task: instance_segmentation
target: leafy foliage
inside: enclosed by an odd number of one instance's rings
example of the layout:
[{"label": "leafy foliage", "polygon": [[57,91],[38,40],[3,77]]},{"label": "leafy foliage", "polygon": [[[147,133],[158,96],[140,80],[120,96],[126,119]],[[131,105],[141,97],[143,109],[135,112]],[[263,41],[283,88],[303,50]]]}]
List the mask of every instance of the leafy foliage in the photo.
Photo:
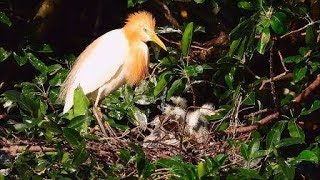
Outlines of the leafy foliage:
[{"label": "leafy foliage", "polygon": [[[91,109],[90,100],[79,87],[74,91],[74,107],[65,115],[61,115],[63,103],[58,100],[59,89],[76,58],[77,51],[60,53],[58,44],[39,41],[38,36],[25,34],[24,29],[18,29],[21,24],[17,15],[6,8],[0,10],[1,33],[8,32],[10,37],[23,34],[19,40],[0,39],[0,64],[8,74],[10,70],[5,68],[13,66],[19,75],[19,79],[1,78],[0,87],[1,92],[0,125],[0,178],[43,178],[84,179],[111,178],[115,179],[133,177],[141,179],[221,179],[296,179],[300,177],[316,178],[320,155],[320,142],[318,117],[320,105],[319,96],[314,92],[308,100],[305,94],[315,90],[320,85],[316,81],[319,74],[319,20],[311,12],[320,10],[310,5],[291,1],[247,0],[238,0],[234,2],[215,0],[196,0],[188,2],[179,2],[167,0],[158,3],[162,17],[158,31],[168,48],[168,53],[159,52],[159,48],[151,44],[151,75],[136,86],[125,85],[112,94],[104,98],[101,105],[103,117],[120,136],[116,138],[102,138],[95,128],[96,122]],[[151,7],[149,0],[128,0],[126,9],[130,11]],[[208,140],[200,142],[204,137],[192,136],[195,131],[200,131],[202,123]],[[213,109],[201,106],[206,103],[214,104],[215,109],[214,113],[200,114],[204,111]],[[229,42],[219,42],[219,32],[227,33]],[[198,126],[190,127],[191,117],[197,117]],[[186,99],[186,104],[174,101],[177,96]],[[27,78],[27,74],[19,74],[20,69],[27,69],[31,78]],[[154,134],[158,137],[149,144],[146,140]],[[224,50],[222,55],[215,46],[222,46]],[[271,113],[278,113],[277,117],[270,120]],[[160,132],[156,131],[158,127],[157,117],[161,125]],[[234,19],[233,23],[223,17],[227,12],[227,19]],[[316,87],[309,89],[311,82]],[[29,26],[31,32],[37,32]]]}]

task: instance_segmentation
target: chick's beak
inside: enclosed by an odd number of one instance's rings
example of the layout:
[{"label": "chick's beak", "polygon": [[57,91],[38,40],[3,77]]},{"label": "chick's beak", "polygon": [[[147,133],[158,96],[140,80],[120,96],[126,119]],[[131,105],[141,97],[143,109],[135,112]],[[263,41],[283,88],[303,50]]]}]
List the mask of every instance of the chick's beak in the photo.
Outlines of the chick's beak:
[{"label": "chick's beak", "polygon": [[154,31],[152,34],[151,32],[151,37],[152,41],[159,45],[160,47],[166,51],[167,51],[167,49],[163,42],[162,42],[156,34]]}]

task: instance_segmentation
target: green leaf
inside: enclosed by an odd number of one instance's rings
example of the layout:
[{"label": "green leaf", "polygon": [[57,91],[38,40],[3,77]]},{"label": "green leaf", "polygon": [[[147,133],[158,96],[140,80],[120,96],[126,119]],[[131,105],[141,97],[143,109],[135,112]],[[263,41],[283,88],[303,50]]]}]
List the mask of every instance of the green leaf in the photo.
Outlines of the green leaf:
[{"label": "green leaf", "polygon": [[191,77],[195,77],[202,73],[203,73],[203,66],[201,65],[188,65],[190,66],[186,66],[185,69],[186,74]]},{"label": "green leaf", "polygon": [[306,34],[305,39],[306,44],[310,47],[313,47],[316,43],[316,36],[314,32],[314,30],[312,26],[308,26],[306,30]]},{"label": "green leaf", "polygon": [[27,57],[25,56],[27,55],[21,56],[17,54],[15,53],[17,52],[13,52],[13,56],[17,63],[21,66],[27,63],[28,61]]},{"label": "green leaf", "polygon": [[[240,38],[245,37],[243,36],[247,35],[249,36],[254,30],[255,32],[255,27],[257,18],[259,17],[259,13],[256,13],[249,18],[242,18],[240,23],[230,32],[229,36],[231,41],[238,40]],[[239,41],[238,43],[240,43]]]},{"label": "green leaf", "polygon": [[187,56],[189,52],[189,49],[191,45],[192,40],[193,32],[194,25],[193,22],[190,22],[185,28],[182,38],[181,44],[181,48],[182,54],[183,56]]},{"label": "green leaf", "polygon": [[319,109],[320,107],[320,100],[315,100],[309,109],[303,108],[301,112],[301,115],[306,115],[310,114],[315,111]]},{"label": "green leaf", "polygon": [[141,175],[146,164],[146,162],[145,155],[142,149],[138,145],[131,143],[130,142],[129,147],[131,147],[133,149],[136,154],[135,157],[136,162],[137,166],[138,174]]},{"label": "green leaf", "polygon": [[255,96],[256,98],[255,92],[252,92],[248,94],[243,102],[244,105],[251,106],[255,105],[255,100],[256,100]]},{"label": "green leaf", "polygon": [[303,59],[304,61],[304,57],[300,55],[296,55],[294,56],[290,56],[285,58],[284,61],[286,63],[293,63],[297,64],[301,62]]},{"label": "green leaf", "polygon": [[35,56],[31,53],[26,53],[26,56],[29,61],[33,67],[39,71],[43,74],[46,74],[48,71],[48,67],[41,61]]},{"label": "green leaf", "polygon": [[75,117],[80,115],[84,115],[88,114],[88,109],[90,104],[89,100],[85,94],[84,93],[81,87],[80,86],[76,88],[74,92],[74,105],[73,109],[74,111],[74,115]]},{"label": "green leaf", "polygon": [[229,57],[233,57],[235,53],[235,52],[239,45],[242,39],[243,38],[238,38],[240,39],[233,40],[230,46],[229,52],[228,53]]},{"label": "green leaf", "polygon": [[283,174],[285,178],[286,179],[291,180],[289,179],[294,179],[295,173],[295,166],[294,166],[290,164],[285,161],[281,160],[282,161],[278,162],[280,168],[283,173]]},{"label": "green leaf", "polygon": [[83,163],[88,159],[89,155],[89,154],[86,149],[85,146],[78,146],[75,148],[74,155],[73,164],[75,165],[79,165]]},{"label": "green leaf", "polygon": [[50,85],[53,86],[60,86],[64,81],[68,74],[68,71],[65,69],[60,69],[62,70],[58,70],[58,71],[55,75],[49,82]]},{"label": "green leaf", "polygon": [[319,160],[317,155],[312,151],[308,150],[305,150],[303,151],[299,154],[297,158],[294,159],[298,162],[305,161],[307,161],[312,162],[318,164]]},{"label": "green leaf", "polygon": [[203,162],[199,162],[197,168],[198,177],[201,179],[205,174],[206,176],[206,170],[205,166]]},{"label": "green leaf", "polygon": [[10,51],[6,51],[4,48],[0,47],[0,62],[2,62],[8,58],[11,54],[11,52]]},{"label": "green leaf", "polygon": [[81,146],[83,143],[83,139],[80,135],[79,132],[73,129],[69,128],[63,128],[63,134],[70,145],[75,148],[76,147]]},{"label": "green leaf", "polygon": [[142,173],[140,177],[142,179],[148,179],[154,172],[156,168],[155,165],[149,162],[146,162],[146,164],[144,166]]},{"label": "green leaf", "polygon": [[280,127],[279,125],[277,128],[275,124],[274,128],[271,129],[267,135],[266,140],[266,146],[268,150],[274,149],[272,148],[274,147],[279,143],[282,130],[281,132]]},{"label": "green leaf", "polygon": [[92,117],[85,115],[81,115],[77,116],[71,120],[69,126],[67,127],[74,129],[76,129],[87,130],[82,128],[84,124],[86,124],[90,123],[90,122],[92,119]]},{"label": "green leaf", "polygon": [[21,132],[28,128],[28,126],[26,124],[22,123],[16,123],[18,124],[14,124],[14,128],[19,132]]},{"label": "green leaf", "polygon": [[247,144],[243,143],[240,148],[241,155],[243,156],[245,160],[249,161],[250,157],[250,153],[248,148],[249,148]]},{"label": "green leaf", "polygon": [[253,10],[258,8],[259,4],[255,1],[241,1],[237,3],[238,7],[246,10]]},{"label": "green leaf", "polygon": [[294,76],[293,79],[295,82],[299,82],[300,81],[305,77],[307,72],[307,68],[306,66],[302,67],[299,66],[295,68],[293,74],[294,72]]},{"label": "green leaf", "polygon": [[256,152],[258,152],[258,151],[260,148],[260,139],[256,138],[254,139],[249,143],[249,147],[248,147],[250,159],[254,159],[253,158]]},{"label": "green leaf", "polygon": [[9,100],[13,101],[14,102],[19,102],[20,100],[20,92],[19,92],[15,90],[9,90],[3,93],[4,98],[5,97]]},{"label": "green leaf", "polygon": [[34,51],[41,53],[53,53],[54,52],[52,48],[49,44],[44,44],[40,46]]},{"label": "green leaf", "polygon": [[125,149],[122,149],[118,151],[117,154],[118,156],[125,164],[128,163],[131,158],[130,152],[129,151]]},{"label": "green leaf", "polygon": [[298,126],[294,120],[290,120],[288,123],[288,127],[289,133],[292,138],[299,138],[303,140],[305,139],[305,135],[302,129]]},{"label": "green leaf", "polygon": [[198,4],[202,3],[206,0],[193,0]]},{"label": "green leaf", "polygon": [[310,51],[311,50],[310,47],[300,47],[298,51],[300,55],[304,56],[303,57],[307,56],[307,55]]},{"label": "green leaf", "polygon": [[185,80],[181,79],[177,79],[179,80],[175,80],[172,84],[170,88],[167,92],[167,95],[166,100],[169,101],[171,97],[175,95],[184,91],[186,83]]},{"label": "green leaf", "polygon": [[233,85],[235,72],[236,71],[236,67],[232,67],[229,73],[225,75],[225,81],[228,86],[229,89],[234,89]]},{"label": "green leaf", "polygon": [[238,58],[242,59],[245,51],[246,50],[247,40],[247,36],[245,36],[243,40],[241,42],[238,52]]},{"label": "green leaf", "polygon": [[286,14],[282,12],[277,12],[273,14],[270,21],[271,27],[275,33],[280,34],[280,35],[285,33],[286,32],[286,28],[284,24],[287,18]]},{"label": "green leaf", "polygon": [[0,11],[0,22],[1,22],[5,24],[10,27],[12,24],[11,20],[9,18],[4,12]]},{"label": "green leaf", "polygon": [[166,86],[170,78],[172,73],[170,71],[166,71],[162,73],[159,77],[159,79],[156,86],[155,86],[153,94],[154,96],[158,96],[163,90]]},{"label": "green leaf", "polygon": [[62,131],[60,127],[61,126],[59,126],[55,123],[50,121],[46,121],[42,123],[42,127],[43,127],[47,130],[53,133],[62,133]]},{"label": "green leaf", "polygon": [[285,147],[297,144],[303,144],[305,143],[304,139],[298,138],[283,138],[285,139],[281,139],[280,142],[276,145],[276,149],[277,148]]},{"label": "green leaf", "polygon": [[264,54],[266,50],[266,48],[270,40],[270,32],[269,28],[264,28],[262,32],[261,37],[258,42],[257,46],[257,50],[260,54]]}]

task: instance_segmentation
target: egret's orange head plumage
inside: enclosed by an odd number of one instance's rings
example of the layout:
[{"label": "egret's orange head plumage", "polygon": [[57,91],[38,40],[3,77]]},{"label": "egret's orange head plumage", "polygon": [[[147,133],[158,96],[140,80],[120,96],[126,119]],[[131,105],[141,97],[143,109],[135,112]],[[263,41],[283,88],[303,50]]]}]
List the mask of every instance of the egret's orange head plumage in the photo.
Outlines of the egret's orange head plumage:
[{"label": "egret's orange head plumage", "polygon": [[124,27],[124,30],[129,41],[132,40],[144,40],[142,35],[143,31],[143,29],[146,29],[150,31],[155,31],[155,20],[152,15],[148,12],[144,11],[140,11],[129,15],[126,21],[126,23]]}]

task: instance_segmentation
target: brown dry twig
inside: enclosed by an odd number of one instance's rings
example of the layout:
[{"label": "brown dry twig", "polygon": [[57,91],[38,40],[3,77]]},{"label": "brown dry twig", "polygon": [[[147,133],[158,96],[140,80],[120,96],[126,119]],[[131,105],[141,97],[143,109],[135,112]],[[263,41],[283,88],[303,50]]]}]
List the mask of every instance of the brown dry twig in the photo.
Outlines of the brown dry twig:
[{"label": "brown dry twig", "polygon": [[[226,134],[241,133],[249,132],[255,130],[260,126],[268,123],[276,119],[280,116],[280,112],[275,112],[258,121],[251,125],[243,127],[239,127],[235,129],[231,128],[228,129],[224,131]],[[320,85],[320,73],[315,80],[301,93],[294,99],[290,105],[291,107],[294,106],[298,105],[309,98],[312,94]]]},{"label": "brown dry twig", "polygon": [[300,28],[289,32],[285,34],[280,37],[281,39],[285,37],[294,33],[300,32],[301,31],[309,27],[310,26],[314,25],[315,24],[320,23],[320,20],[316,20],[318,21],[313,21],[304,26]]}]

